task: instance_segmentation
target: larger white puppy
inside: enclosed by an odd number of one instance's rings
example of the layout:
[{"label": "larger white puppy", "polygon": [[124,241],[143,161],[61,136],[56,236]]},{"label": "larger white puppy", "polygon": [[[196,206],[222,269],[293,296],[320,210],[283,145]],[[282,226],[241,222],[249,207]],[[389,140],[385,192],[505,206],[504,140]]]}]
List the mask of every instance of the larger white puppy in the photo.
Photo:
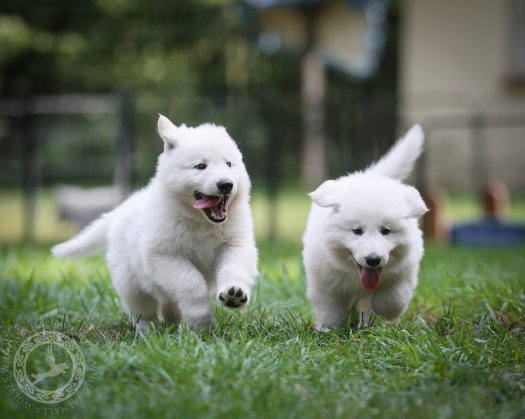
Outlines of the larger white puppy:
[{"label": "larger white puppy", "polygon": [[218,301],[225,306],[235,308],[245,305],[250,300],[250,290],[257,276],[257,253],[255,245],[251,212],[249,205],[250,182],[239,149],[223,127],[207,124],[192,128],[183,125],[178,127],[161,114],[158,120],[158,131],[164,142],[164,152],[159,156],[156,174],[145,188],[135,193],[119,206],[92,223],[71,240],[53,247],[52,252],[59,257],[81,257],[105,250],[114,286],[128,312],[132,314],[141,329],[146,329],[156,320],[159,309],[167,321],[177,323],[183,319],[191,329],[209,329],[212,322],[212,310],[209,294],[215,288]]},{"label": "larger white puppy", "polygon": [[394,321],[406,310],[418,281],[419,262],[423,254],[423,242],[417,219],[428,210],[416,189],[400,182],[410,174],[415,162],[422,151],[424,137],[421,127],[416,125],[379,161],[363,172],[358,172],[333,180],[326,181],[310,194],[313,202],[304,239],[304,249],[303,253],[308,285],[308,296],[313,306],[318,330],[328,329],[345,322],[349,310],[356,305],[360,315],[360,327],[368,326],[373,312]]}]

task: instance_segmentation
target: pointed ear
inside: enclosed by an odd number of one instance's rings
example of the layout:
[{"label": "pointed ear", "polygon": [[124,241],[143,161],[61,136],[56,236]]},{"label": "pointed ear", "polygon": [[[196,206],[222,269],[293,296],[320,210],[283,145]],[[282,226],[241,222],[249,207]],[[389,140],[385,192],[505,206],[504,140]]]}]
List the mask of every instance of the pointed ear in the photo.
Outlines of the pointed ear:
[{"label": "pointed ear", "polygon": [[413,187],[406,185],[407,187],[405,196],[405,200],[407,211],[407,218],[418,218],[426,213],[428,209],[421,196],[417,189]]},{"label": "pointed ear", "polygon": [[160,136],[164,142],[164,150],[166,151],[175,148],[177,141],[177,134],[178,128],[166,117],[160,114],[159,113],[158,125],[157,123],[158,132]]},{"label": "pointed ear", "polygon": [[333,180],[328,180],[323,183],[314,191],[308,194],[312,199],[318,206],[328,208],[326,207],[331,207],[337,210],[340,206],[339,191],[339,185],[337,181]]}]

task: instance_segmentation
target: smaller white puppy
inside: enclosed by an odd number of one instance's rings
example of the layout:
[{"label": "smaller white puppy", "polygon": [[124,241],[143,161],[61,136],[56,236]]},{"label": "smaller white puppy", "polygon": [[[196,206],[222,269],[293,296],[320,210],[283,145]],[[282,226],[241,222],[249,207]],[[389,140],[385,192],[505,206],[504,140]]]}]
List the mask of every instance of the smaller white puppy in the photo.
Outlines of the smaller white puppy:
[{"label": "smaller white puppy", "polygon": [[249,199],[250,181],[238,147],[223,127],[210,124],[205,124],[192,128],[182,125],[178,127],[161,114],[158,121],[158,131],[164,143],[164,152],[159,156],[156,174],[145,188],[135,193],[114,210],[102,216],[69,241],[53,247],[52,252],[59,257],[82,257],[105,250],[113,285],[127,310],[137,321],[139,328],[146,330],[156,319],[159,310],[168,322],[178,323],[183,319],[191,329],[209,329],[212,322],[212,309],[209,296],[210,290],[216,290],[216,298],[224,307],[237,308],[247,304],[257,273],[257,257]]},{"label": "smaller white puppy", "polygon": [[359,327],[369,326],[372,314],[376,313],[390,320],[396,320],[406,310],[418,281],[418,272],[420,260],[423,254],[423,241],[417,218],[428,210],[417,189],[400,182],[410,174],[423,147],[424,135],[420,126],[416,125],[380,160],[363,172],[356,172],[335,180],[326,181],[310,194],[313,202],[303,242],[304,246],[303,254],[308,286],[307,295],[313,306],[317,330],[327,330],[344,323],[351,308],[356,304],[360,317]]}]

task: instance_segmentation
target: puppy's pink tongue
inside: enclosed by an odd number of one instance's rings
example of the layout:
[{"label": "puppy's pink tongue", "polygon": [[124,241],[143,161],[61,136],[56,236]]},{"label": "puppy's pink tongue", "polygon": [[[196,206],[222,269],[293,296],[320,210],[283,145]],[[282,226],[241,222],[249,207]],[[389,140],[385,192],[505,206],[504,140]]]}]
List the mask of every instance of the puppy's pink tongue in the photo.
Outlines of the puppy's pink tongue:
[{"label": "puppy's pink tongue", "polygon": [[362,266],[361,269],[361,280],[362,286],[367,292],[372,292],[378,288],[380,281],[381,269],[379,268],[373,269]]},{"label": "puppy's pink tongue", "polygon": [[193,204],[193,208],[200,209],[213,207],[219,204],[222,198],[221,196],[207,196],[200,199],[195,200]]}]

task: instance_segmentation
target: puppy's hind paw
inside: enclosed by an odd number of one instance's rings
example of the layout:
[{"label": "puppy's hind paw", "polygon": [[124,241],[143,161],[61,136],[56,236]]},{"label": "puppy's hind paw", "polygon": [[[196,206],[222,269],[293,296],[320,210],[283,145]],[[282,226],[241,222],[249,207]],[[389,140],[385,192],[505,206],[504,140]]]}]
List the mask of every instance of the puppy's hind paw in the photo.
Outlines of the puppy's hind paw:
[{"label": "puppy's hind paw", "polygon": [[217,297],[221,304],[227,307],[232,308],[238,308],[245,305],[248,301],[248,295],[241,287],[233,285],[226,287],[218,293]]}]

